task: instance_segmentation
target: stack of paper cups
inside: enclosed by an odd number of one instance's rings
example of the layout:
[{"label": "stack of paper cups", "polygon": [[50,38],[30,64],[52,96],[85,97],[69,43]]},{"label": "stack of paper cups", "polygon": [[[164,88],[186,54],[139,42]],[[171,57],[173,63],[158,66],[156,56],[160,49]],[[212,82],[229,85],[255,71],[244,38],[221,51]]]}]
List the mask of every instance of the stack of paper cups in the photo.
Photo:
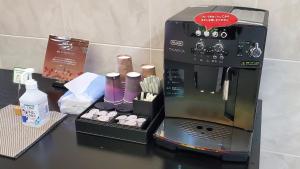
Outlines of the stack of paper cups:
[{"label": "stack of paper cups", "polygon": [[154,75],[156,75],[155,70],[155,66],[153,65],[145,64],[147,65],[143,65],[141,66],[142,72],[142,78],[146,78],[152,75],[156,76]]},{"label": "stack of paper cups", "polygon": [[132,58],[128,55],[118,55],[117,57],[118,67],[118,71],[120,74],[122,84],[123,83],[125,82],[126,77],[127,73],[132,72],[133,70],[132,62]]},{"label": "stack of paper cups", "polygon": [[139,84],[141,80],[141,74],[137,72],[128,72],[126,78],[125,87],[124,102],[131,103],[132,103],[134,98],[138,96],[141,91],[140,84]]},{"label": "stack of paper cups", "polygon": [[124,94],[120,78],[120,74],[118,73],[113,73],[115,72],[106,74],[106,81],[105,92],[104,101],[107,102],[115,104],[115,105],[118,104],[122,103],[123,101]]}]

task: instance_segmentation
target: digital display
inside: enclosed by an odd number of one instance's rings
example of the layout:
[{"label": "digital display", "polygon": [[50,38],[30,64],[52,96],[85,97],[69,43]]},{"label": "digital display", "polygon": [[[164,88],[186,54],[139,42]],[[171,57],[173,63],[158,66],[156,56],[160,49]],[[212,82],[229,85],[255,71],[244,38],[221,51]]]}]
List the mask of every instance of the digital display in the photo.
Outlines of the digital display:
[{"label": "digital display", "polygon": [[184,70],[182,69],[166,69],[166,85],[165,92],[167,97],[179,97],[184,96]]},{"label": "digital display", "polygon": [[259,66],[260,64],[260,62],[258,61],[242,61],[241,64],[241,66]]}]

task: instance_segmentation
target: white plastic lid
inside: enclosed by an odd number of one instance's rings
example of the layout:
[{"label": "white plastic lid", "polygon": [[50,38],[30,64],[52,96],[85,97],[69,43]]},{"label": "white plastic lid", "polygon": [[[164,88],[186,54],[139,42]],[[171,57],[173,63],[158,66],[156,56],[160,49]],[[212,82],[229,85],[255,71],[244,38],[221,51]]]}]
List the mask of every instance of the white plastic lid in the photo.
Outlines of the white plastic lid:
[{"label": "white plastic lid", "polygon": [[28,80],[25,82],[26,90],[34,90],[38,89],[37,81],[36,81],[32,79],[30,80]]},{"label": "white plastic lid", "polygon": [[141,76],[141,74],[137,72],[131,72],[127,73],[127,76],[130,77],[137,77]]},{"label": "white plastic lid", "polygon": [[115,77],[120,76],[120,73],[112,72],[108,73],[105,75],[108,77]]},{"label": "white plastic lid", "polygon": [[152,65],[144,65],[143,64],[142,69],[152,69],[156,66]]},{"label": "white plastic lid", "polygon": [[119,59],[127,59],[132,58],[128,55],[121,55],[117,56]]}]

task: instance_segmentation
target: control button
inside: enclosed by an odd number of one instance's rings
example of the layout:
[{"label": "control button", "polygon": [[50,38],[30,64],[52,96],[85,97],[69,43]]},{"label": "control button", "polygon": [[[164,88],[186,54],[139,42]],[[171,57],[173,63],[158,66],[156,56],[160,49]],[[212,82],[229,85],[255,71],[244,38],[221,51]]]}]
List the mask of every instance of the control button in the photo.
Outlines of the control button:
[{"label": "control button", "polygon": [[261,56],[262,52],[262,51],[259,46],[259,43],[255,43],[255,46],[254,47],[250,49],[250,56],[251,56],[255,58],[257,58]]},{"label": "control button", "polygon": [[215,55],[213,55],[213,59],[217,59],[217,56]]},{"label": "control button", "polygon": [[222,43],[220,42],[219,42],[215,44],[213,48],[214,48],[214,51],[218,53],[223,51],[224,48]]},{"label": "control button", "polygon": [[213,38],[214,37],[218,37],[218,33],[219,32],[215,31],[213,32],[212,33]]},{"label": "control button", "polygon": [[203,41],[200,41],[196,43],[195,49],[198,50],[204,50],[205,45]]},{"label": "control button", "polygon": [[224,50],[223,53],[226,57],[229,53],[227,50]]},{"label": "control button", "polygon": [[210,35],[209,31],[205,31],[204,34],[205,37],[208,37]]},{"label": "control button", "polygon": [[207,47],[205,52],[207,52],[205,53],[209,55],[213,53],[213,49],[211,47]]},{"label": "control button", "polygon": [[201,36],[201,31],[199,29],[195,31],[195,35],[197,36]]},{"label": "control button", "polygon": [[191,53],[195,53],[195,49],[193,48],[191,48]]},{"label": "control button", "polygon": [[223,38],[226,38],[227,37],[227,33],[225,32],[223,32],[219,35]]},{"label": "control button", "polygon": [[237,51],[237,55],[238,57],[242,57],[243,55],[243,48],[238,48]]},{"label": "control button", "polygon": [[238,48],[240,48],[240,49],[244,48],[244,46],[240,44],[239,43]]},{"label": "control button", "polygon": [[204,54],[208,56],[211,55],[212,55],[213,52],[209,50],[206,50]]},{"label": "control button", "polygon": [[219,56],[220,60],[223,60],[225,58],[223,57],[225,56],[221,55]]}]

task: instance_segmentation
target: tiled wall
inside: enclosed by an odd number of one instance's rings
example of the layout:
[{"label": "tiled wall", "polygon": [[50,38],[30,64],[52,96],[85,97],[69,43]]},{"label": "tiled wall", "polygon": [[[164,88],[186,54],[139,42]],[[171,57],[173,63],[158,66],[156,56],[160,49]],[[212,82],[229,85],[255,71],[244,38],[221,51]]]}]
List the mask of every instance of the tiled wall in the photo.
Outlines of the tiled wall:
[{"label": "tiled wall", "polygon": [[300,164],[300,119],[300,77],[300,60],[298,52],[300,39],[300,22],[298,21],[300,5],[300,0],[279,1],[271,0],[155,0],[87,0],[83,1],[75,0],[54,0],[50,1],[40,0],[0,0],[0,68],[10,69],[16,66],[33,67],[39,72],[42,68],[48,34],[63,35],[90,40],[91,44],[89,48],[87,61],[86,70],[98,73],[103,73],[115,70],[116,55],[123,53],[132,55],[136,71],[141,63],[154,63],[161,75],[162,69],[164,26],[164,21],[169,17],[188,6],[192,6],[212,4],[235,5],[263,8],[270,10],[269,27],[266,50],[260,97],[264,99],[263,114],[261,161],[261,168],[266,169],[299,168]]}]

